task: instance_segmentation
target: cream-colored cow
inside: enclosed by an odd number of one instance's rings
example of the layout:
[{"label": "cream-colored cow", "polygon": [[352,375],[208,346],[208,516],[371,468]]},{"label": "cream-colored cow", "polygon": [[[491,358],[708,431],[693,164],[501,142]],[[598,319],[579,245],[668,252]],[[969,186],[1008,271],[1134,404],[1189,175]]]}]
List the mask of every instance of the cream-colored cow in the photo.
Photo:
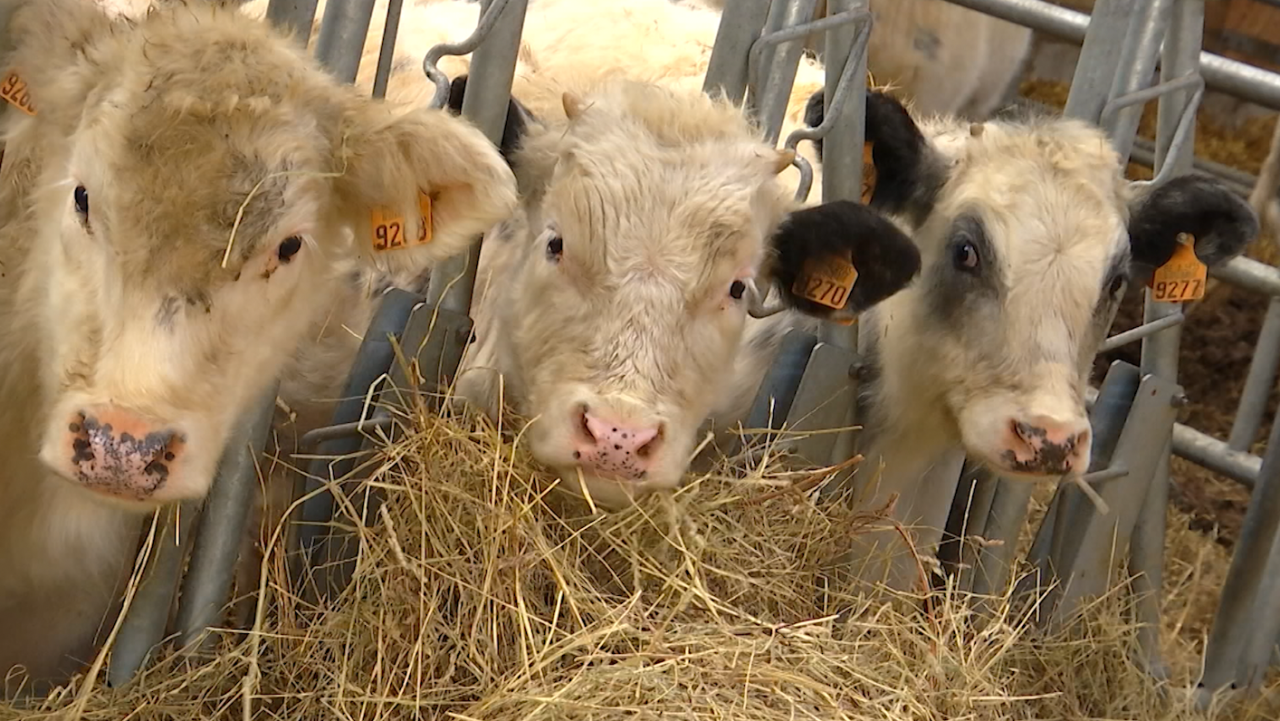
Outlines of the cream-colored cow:
[{"label": "cream-colored cow", "polygon": [[[3,58],[3,71],[16,73],[34,115],[6,105],[0,187],[0,562],[0,674],[21,663],[37,678],[55,679],[90,656],[133,553],[142,510],[206,494],[230,429],[275,376],[283,375],[286,402],[319,407],[335,397],[379,285],[419,277],[430,263],[460,253],[484,230],[513,212],[517,199],[513,174],[480,131],[446,112],[378,103],[336,82],[283,35],[242,14],[203,0],[175,2],[131,20],[109,15],[93,0],[31,0],[17,4],[9,30],[15,49]],[[429,241],[377,252],[369,215],[376,208],[404,217],[407,238],[420,238],[420,193],[432,198]]]}]

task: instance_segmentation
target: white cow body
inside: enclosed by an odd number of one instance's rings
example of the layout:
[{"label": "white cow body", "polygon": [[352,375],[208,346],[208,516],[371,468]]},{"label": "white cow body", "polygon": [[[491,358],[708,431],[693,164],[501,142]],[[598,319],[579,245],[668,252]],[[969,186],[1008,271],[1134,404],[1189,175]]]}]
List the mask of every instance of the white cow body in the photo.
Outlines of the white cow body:
[{"label": "white cow body", "polygon": [[[180,3],[129,21],[90,0],[43,0],[20,3],[9,26],[17,47],[5,61],[28,85],[36,115],[9,108],[3,117],[4,153],[0,174],[0,399],[0,674],[21,663],[37,681],[57,680],[88,660],[112,623],[112,601],[122,589],[141,519],[159,505],[205,495],[229,431],[277,375],[283,375],[282,398],[317,419],[334,399],[376,297],[375,287],[416,278],[433,262],[460,252],[485,228],[509,214],[516,203],[514,176],[481,133],[447,113],[373,103],[336,83],[283,36],[213,2]],[[414,185],[434,195],[431,243],[380,255],[373,252],[369,215],[377,207],[408,215],[419,207]]]}]

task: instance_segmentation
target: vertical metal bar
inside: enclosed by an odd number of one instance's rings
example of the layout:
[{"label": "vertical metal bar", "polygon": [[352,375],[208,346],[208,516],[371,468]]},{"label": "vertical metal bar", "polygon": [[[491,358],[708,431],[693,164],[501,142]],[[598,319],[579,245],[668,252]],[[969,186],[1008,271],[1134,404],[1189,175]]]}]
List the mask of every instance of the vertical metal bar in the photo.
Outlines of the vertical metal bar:
[{"label": "vertical metal bar", "polygon": [[1196,697],[1200,708],[1207,708],[1214,693],[1228,686],[1236,687],[1240,682],[1242,656],[1250,638],[1256,631],[1250,616],[1258,610],[1256,603],[1265,584],[1268,564],[1280,533],[1280,413],[1273,423],[1257,484],[1254,487],[1222,590],[1206,647],[1202,676],[1197,686]]},{"label": "vertical metal bar", "polygon": [[[1136,598],[1135,613],[1140,624],[1139,641],[1150,671],[1160,678],[1167,674],[1159,649],[1160,613],[1171,448],[1162,452],[1131,540],[1130,570],[1137,575],[1132,585]],[[1204,21],[1204,0],[1179,0],[1170,20],[1169,30],[1163,44],[1160,73],[1162,83],[1198,73]],[[1177,176],[1193,170],[1194,150],[1194,126],[1188,130],[1192,134],[1174,156],[1169,153],[1175,132],[1183,115],[1195,112],[1196,92],[1188,90],[1161,96],[1158,105],[1155,169],[1158,173],[1167,166]],[[1173,382],[1177,380],[1181,326],[1174,325],[1143,340],[1140,370]],[[1144,322],[1149,323],[1181,312],[1180,304],[1153,302],[1149,289],[1144,291]]]},{"label": "vertical metal bar", "polygon": [[[776,145],[785,116],[799,61],[804,49],[804,38],[800,37],[765,49],[760,55],[760,66],[755,70],[762,86],[753,90],[753,105],[768,142]],[[765,32],[772,32],[812,21],[817,0],[775,0]],[[834,67],[834,75],[828,72],[828,85],[833,91],[843,65]]]},{"label": "vertical metal bar", "polygon": [[162,640],[176,593],[186,551],[192,531],[200,514],[200,503],[183,503],[168,506],[163,509],[158,538],[153,546],[154,552],[129,608],[111,652],[107,675],[107,685],[117,688],[127,683],[145,663],[152,650]]},{"label": "vertical metal bar", "polygon": [[326,4],[317,41],[315,53],[320,63],[333,75],[343,82],[354,83],[357,76],[376,0],[332,0]]},{"label": "vertical metal bar", "polygon": [[1233,450],[1247,452],[1257,437],[1266,409],[1266,404],[1280,366],[1280,298],[1273,297],[1270,302],[1255,349],[1237,411],[1228,440],[1228,447]]},{"label": "vertical metal bar", "polygon": [[[862,188],[862,160],[865,135],[867,40],[862,45],[862,51],[852,71],[848,96],[823,144],[822,199],[826,202],[842,199],[860,201]],[[863,29],[857,24],[839,25],[826,32],[825,55],[824,111],[829,113],[833,96],[843,70],[858,42],[860,31],[869,34],[874,31],[874,20],[870,19]],[[860,333],[861,323],[847,328],[826,323],[818,330],[821,341],[838,347],[861,352]],[[857,449],[857,430],[845,430],[837,435],[833,450],[833,462],[840,462],[853,456]],[[869,0],[827,0],[827,16],[868,9]],[[852,398],[847,412],[845,426],[851,426],[860,419],[856,398]]]},{"label": "vertical metal bar", "polygon": [[[500,144],[504,129],[528,0],[508,0],[490,34],[472,54],[469,83],[463,99],[461,114],[479,128],[496,146]],[[481,247],[478,241],[463,255],[440,264],[432,272],[427,293],[428,304],[463,315],[469,314]],[[481,0],[481,16],[487,11],[493,0]]]},{"label": "vertical metal bar", "polygon": [[759,36],[769,14],[770,0],[738,0],[725,4],[704,79],[703,92],[712,96],[721,96],[736,104],[742,103],[745,97],[748,80],[748,65],[750,49]]},{"label": "vertical metal bar", "polygon": [[262,455],[273,418],[279,383],[273,382],[252,406],[246,422],[237,424],[228,442],[214,480],[194,543],[188,572],[182,586],[177,619],[180,646],[186,647],[215,624],[228,596],[238,554],[246,530],[248,509],[258,485],[257,462]]},{"label": "vertical metal bar", "polygon": [[373,86],[372,97],[379,99],[385,98],[389,78],[394,61],[394,53],[400,19],[402,10],[403,0],[389,0],[385,25]]},{"label": "vertical metal bar", "polygon": [[295,40],[305,49],[308,45],[319,0],[270,0],[267,7],[266,16],[267,21],[290,32]]},{"label": "vertical metal bar", "polygon": [[[1116,76],[1110,95],[1111,99],[1150,87],[1159,49],[1172,13],[1174,0],[1143,0],[1131,18],[1118,61],[1119,72]],[[1121,109],[1105,127],[1124,164],[1128,160],[1141,116],[1142,108],[1137,106]],[[1176,125],[1177,119],[1173,118],[1170,133]]]},{"label": "vertical metal bar", "polygon": [[1103,109],[1110,98],[1115,81],[1123,43],[1129,24],[1142,0],[1097,0],[1094,4],[1068,94],[1063,115],[1096,123],[1100,119]]}]

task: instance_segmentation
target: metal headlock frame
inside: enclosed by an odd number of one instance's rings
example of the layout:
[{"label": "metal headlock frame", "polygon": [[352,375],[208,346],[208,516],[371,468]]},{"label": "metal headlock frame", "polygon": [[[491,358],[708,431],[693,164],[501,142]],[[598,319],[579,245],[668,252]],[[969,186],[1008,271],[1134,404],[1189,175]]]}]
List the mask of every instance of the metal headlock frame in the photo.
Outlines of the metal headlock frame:
[{"label": "metal headlock frame", "polygon": [[[1265,459],[1246,453],[1262,422],[1267,393],[1280,365],[1280,270],[1241,257],[1212,272],[1219,280],[1273,297],[1230,439],[1226,444],[1174,421],[1173,410],[1184,399],[1175,379],[1181,308],[1147,301],[1143,325],[1107,338],[1103,351],[1142,340],[1142,367],[1114,362],[1099,391],[1089,390],[1095,460],[1085,477],[1112,510],[1106,518],[1073,486],[1060,486],[1028,557],[1046,576],[1070,582],[1055,590],[1053,621],[1061,621],[1082,598],[1104,591],[1111,572],[1110,544],[1129,549],[1138,592],[1159,589],[1170,451],[1254,488],[1209,642],[1198,700],[1207,705],[1211,691],[1227,686],[1256,688],[1280,630],[1280,422],[1274,425]],[[1280,108],[1280,75],[1201,51],[1204,0],[1099,0],[1091,16],[1035,0],[947,0],[1083,45],[1065,114],[1101,124],[1126,159],[1133,150],[1139,104],[1160,102],[1154,163],[1156,184],[1191,170],[1195,112],[1206,85],[1272,108]],[[355,459],[321,460],[367,451],[396,430],[404,389],[418,391],[418,370],[410,377],[396,361],[398,344],[421,369],[437,368],[440,389],[452,378],[471,330],[469,311],[480,244],[469,254],[435,270],[425,297],[395,289],[385,294],[357,354],[332,424],[301,436],[300,452],[316,451],[295,495],[304,501],[289,544],[292,570],[314,595],[340,588],[349,576],[351,555],[336,532],[320,526],[334,516],[329,478],[360,495]],[[747,104],[775,143],[805,36],[825,31],[826,113],[821,127],[791,132],[784,147],[824,137],[823,200],[860,198],[866,55],[872,24],[866,0],[830,0],[826,19],[811,20],[817,0],[747,0],[726,4],[703,89]],[[161,544],[145,574],[112,652],[107,682],[116,686],[131,679],[164,635],[188,546],[192,569],[181,579],[175,624],[180,645],[187,653],[202,650],[228,596],[234,564],[276,400],[275,383],[236,429],[206,501],[165,509],[166,529],[176,529],[181,543]],[[857,419],[855,392],[860,372],[858,327],[826,326],[816,336],[795,331],[787,336],[748,416],[748,427],[803,431],[846,425]],[[473,52],[471,82],[461,111],[496,144],[501,138],[527,0],[482,0],[477,30],[461,43],[436,46],[424,59],[424,72],[437,87],[431,105],[443,106],[449,81],[434,64],[443,56]],[[967,534],[1005,542],[965,552],[962,566],[972,569],[966,585],[977,594],[995,592],[1007,582],[1013,542],[1025,518],[1032,487],[979,474],[956,497],[969,499]],[[338,80],[354,83],[375,0],[327,4],[316,45],[316,57]],[[307,45],[317,0],[271,0],[266,17]],[[848,433],[813,435],[791,442],[793,452],[816,463],[851,457],[856,438]],[[1147,593],[1139,598],[1139,618],[1151,629],[1141,637],[1146,666],[1160,675],[1158,595]],[[372,94],[385,95],[402,0],[391,0]],[[334,559],[349,562],[315,583],[307,571]],[[801,199],[808,195],[813,169],[797,154]],[[752,316],[772,315],[760,297],[752,299]],[[1161,83],[1148,86],[1159,51]],[[378,499],[366,493],[364,508]]]}]

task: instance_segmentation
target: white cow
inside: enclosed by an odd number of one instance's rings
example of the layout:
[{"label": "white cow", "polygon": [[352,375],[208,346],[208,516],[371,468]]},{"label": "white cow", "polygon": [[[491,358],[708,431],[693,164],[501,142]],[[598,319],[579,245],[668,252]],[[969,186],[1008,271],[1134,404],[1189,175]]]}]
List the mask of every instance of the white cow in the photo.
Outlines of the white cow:
[{"label": "white cow", "polygon": [[[336,397],[357,337],[373,306],[373,286],[416,278],[429,264],[463,251],[478,233],[511,214],[518,199],[513,174],[480,131],[444,111],[404,108],[373,101],[332,79],[280,32],[209,1],[174,2],[133,20],[109,15],[93,0],[16,1],[2,71],[15,73],[2,88],[32,112],[5,105],[0,192],[0,481],[0,674],[21,663],[35,679],[56,680],[87,659],[111,623],[112,599],[121,588],[144,510],[205,495],[230,429],[275,376],[283,373],[286,402],[320,407]],[[404,217],[407,237],[426,241],[377,251],[370,218],[373,211]],[[430,198],[429,234],[421,234],[421,196]]]},{"label": "white cow", "polygon": [[[913,112],[921,115],[954,114],[973,120],[985,120],[997,111],[1021,71],[1030,51],[1033,34],[1029,28],[942,0],[872,0],[869,4],[875,21],[867,49],[868,67],[878,83],[890,85],[910,100]],[[677,0],[721,10],[729,0]],[[827,2],[819,0],[814,17],[824,17],[827,12]]]},{"label": "white cow", "polygon": [[[507,399],[535,421],[529,435],[534,453],[571,480],[581,471],[592,494],[616,500],[677,485],[697,427],[708,414],[722,427],[745,412],[783,332],[811,321],[795,312],[759,321],[720,314],[729,303],[713,293],[723,286],[732,300],[774,204],[729,165],[742,133],[726,131],[735,116],[699,98],[688,77],[704,71],[714,33],[714,12],[659,0],[621,0],[597,7],[570,0],[533,0],[523,42],[508,140],[526,211],[485,239],[476,346],[466,362],[468,376],[492,379],[485,366],[502,371]],[[933,486],[928,472],[961,452],[1009,477],[1039,481],[1086,470],[1090,455],[1090,428],[1083,401],[1088,371],[1126,283],[1144,280],[1171,257],[1183,232],[1192,234],[1199,259],[1212,267],[1237,255],[1257,232],[1256,216],[1215,179],[1181,177],[1154,190],[1126,181],[1122,164],[1100,128],[1061,117],[1023,117],[972,125],[950,117],[924,119],[884,93],[868,93],[867,131],[878,176],[871,207],[889,214],[917,242],[922,277],[863,316],[863,332],[872,333],[866,475],[883,463],[879,482],[861,501],[874,506],[901,492],[896,519],[926,525],[918,538],[929,550],[945,521],[956,476]],[[494,385],[472,379],[459,388],[496,414]],[[791,236],[824,247],[842,235],[839,227],[816,227],[817,235]],[[460,17],[471,4],[441,0],[422,7],[451,7],[437,17]],[[808,105],[808,124],[821,122],[821,94],[814,92]],[[735,239],[718,260],[706,250],[716,237]],[[914,572],[900,567],[894,585],[914,583]],[[646,79],[647,84],[619,85],[617,77]]]}]

